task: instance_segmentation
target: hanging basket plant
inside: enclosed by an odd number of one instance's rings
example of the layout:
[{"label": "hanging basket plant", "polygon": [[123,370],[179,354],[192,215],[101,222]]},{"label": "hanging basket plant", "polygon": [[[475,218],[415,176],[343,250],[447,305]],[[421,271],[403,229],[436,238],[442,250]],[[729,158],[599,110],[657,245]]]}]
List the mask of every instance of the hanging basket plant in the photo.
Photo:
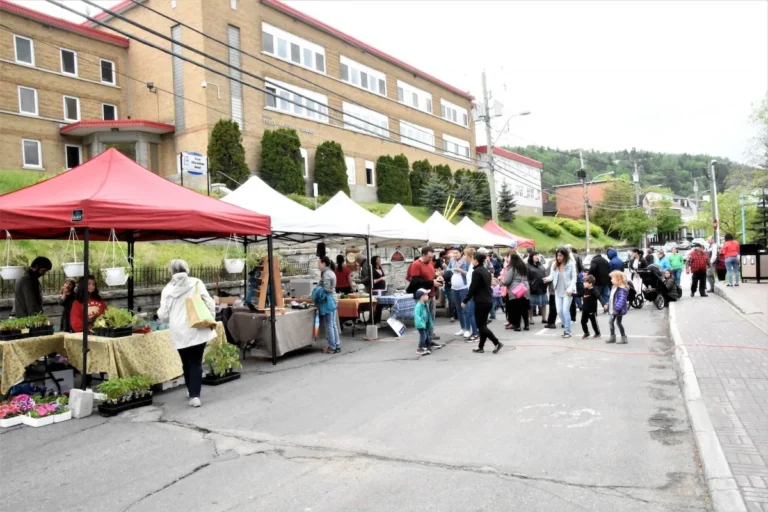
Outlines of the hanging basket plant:
[{"label": "hanging basket plant", "polygon": [[4,280],[15,280],[19,279],[23,276],[25,268],[29,265],[29,263],[25,255],[20,250],[13,248],[11,234],[6,230],[5,266],[0,267],[0,276]]},{"label": "hanging basket plant", "polygon": [[84,277],[84,262],[77,262],[77,246],[79,242],[75,229],[71,228],[65,251],[66,254],[71,243],[73,250],[73,261],[64,263],[62,265],[66,276],[70,278]]},{"label": "hanging basket plant", "polygon": [[[130,275],[130,261],[126,256],[116,236],[115,230],[112,229],[109,236],[107,245],[102,256],[101,264],[105,276],[105,280],[108,286],[124,286]],[[107,252],[111,246],[112,252],[112,267],[103,268]],[[122,261],[117,262],[117,249],[122,255]],[[119,262],[123,264],[123,260],[127,266],[117,266]]]},{"label": "hanging basket plant", "polygon": [[[242,274],[245,267],[245,254],[240,250],[239,241],[234,233],[230,237],[228,242],[224,260],[223,260],[226,271],[231,274]],[[229,257],[230,245],[234,245],[234,251],[233,258]]]}]

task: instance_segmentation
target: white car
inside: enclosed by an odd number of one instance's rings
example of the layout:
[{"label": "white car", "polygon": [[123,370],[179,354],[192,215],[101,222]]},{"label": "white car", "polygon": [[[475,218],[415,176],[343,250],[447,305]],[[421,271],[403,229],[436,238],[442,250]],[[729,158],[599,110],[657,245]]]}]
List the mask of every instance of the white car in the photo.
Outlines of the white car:
[{"label": "white car", "polygon": [[703,238],[694,238],[692,241],[692,245],[694,245],[698,244],[705,248],[708,247],[708,242]]}]

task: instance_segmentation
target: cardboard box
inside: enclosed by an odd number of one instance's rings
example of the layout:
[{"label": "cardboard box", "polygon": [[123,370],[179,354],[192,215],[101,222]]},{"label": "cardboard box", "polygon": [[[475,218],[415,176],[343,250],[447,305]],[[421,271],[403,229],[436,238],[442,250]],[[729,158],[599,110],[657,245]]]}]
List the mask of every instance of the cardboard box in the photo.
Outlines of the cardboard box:
[{"label": "cardboard box", "polygon": [[224,297],[214,296],[215,304],[218,305],[231,305],[240,300],[239,296]]}]

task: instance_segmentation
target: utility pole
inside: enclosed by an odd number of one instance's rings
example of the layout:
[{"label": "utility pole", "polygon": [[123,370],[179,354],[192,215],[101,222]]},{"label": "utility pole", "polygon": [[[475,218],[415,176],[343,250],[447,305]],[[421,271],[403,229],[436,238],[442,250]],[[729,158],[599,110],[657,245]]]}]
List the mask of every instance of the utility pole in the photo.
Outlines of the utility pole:
[{"label": "utility pole", "polygon": [[590,250],[590,235],[589,212],[588,187],[584,165],[583,153],[581,149],[579,152],[580,156],[580,170],[578,174],[583,183],[584,195],[584,203],[585,221],[586,235],[585,254],[588,254]]},{"label": "utility pole", "polygon": [[716,167],[717,161],[713,159],[710,164],[711,169],[710,172],[710,193],[712,197],[713,219],[713,226],[714,230],[713,237],[714,243],[719,244],[720,240],[719,234],[720,228],[717,196],[716,175]]},{"label": "utility pole", "polygon": [[633,179],[635,186],[636,205],[640,206],[639,205],[640,203],[639,194],[640,196],[639,185],[639,175],[637,162],[635,160],[634,165],[634,170]]},{"label": "utility pole", "polygon": [[742,193],[739,197],[741,208],[741,214],[742,236],[742,243],[745,244],[747,243],[746,232],[745,213],[745,209],[746,197]]},{"label": "utility pole", "polygon": [[485,125],[487,144],[487,175],[489,184],[490,196],[492,215],[492,219],[494,223],[498,224],[498,215],[496,195],[496,186],[494,172],[494,158],[493,141],[491,131],[491,113],[490,100],[487,87],[485,70],[482,74],[482,79]]}]

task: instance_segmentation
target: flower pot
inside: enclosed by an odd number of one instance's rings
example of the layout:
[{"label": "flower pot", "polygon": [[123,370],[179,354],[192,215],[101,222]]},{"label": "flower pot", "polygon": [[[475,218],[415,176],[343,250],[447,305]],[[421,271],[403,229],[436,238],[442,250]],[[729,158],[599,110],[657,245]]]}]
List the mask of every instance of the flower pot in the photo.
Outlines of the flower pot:
[{"label": "flower pot", "polygon": [[111,338],[115,338],[131,336],[133,333],[133,326],[126,326],[128,327],[116,328],[94,328],[92,332],[97,336]]},{"label": "flower pot", "polygon": [[239,379],[241,376],[241,372],[235,372],[229,369],[225,374],[221,376],[210,373],[203,377],[202,382],[203,384],[217,386],[224,383]]},{"label": "flower pot", "polygon": [[59,414],[53,415],[54,423],[58,423],[70,420],[72,419],[72,411],[67,411],[67,412]]},{"label": "flower pot", "polygon": [[245,259],[224,259],[225,270],[226,269],[228,273],[233,274],[239,274],[243,272],[245,264]]},{"label": "flower pot", "polygon": [[71,262],[69,263],[64,263],[63,268],[66,276],[71,278],[80,277],[84,277],[84,263]]},{"label": "flower pot", "polygon": [[15,426],[20,425],[24,423],[24,417],[26,417],[21,415],[9,418],[0,419],[0,428],[9,428]]},{"label": "flower pot", "polygon": [[51,324],[47,326],[42,326],[30,328],[28,334],[29,337],[48,336],[54,334],[54,328]]},{"label": "flower pot", "polygon": [[28,335],[24,334],[23,335],[21,330],[8,330],[4,331],[0,331],[0,341],[11,341],[25,338]]},{"label": "flower pot", "polygon": [[28,426],[35,427],[41,427],[53,424],[54,420],[54,415],[50,415],[40,418],[33,418],[30,416],[23,416],[23,423]]},{"label": "flower pot", "polygon": [[0,268],[0,276],[4,280],[15,280],[19,279],[23,276],[24,272],[24,266],[5,266]]},{"label": "flower pot", "polygon": [[138,398],[133,398],[128,401],[115,404],[106,402],[99,405],[98,408],[99,413],[105,416],[114,416],[128,410],[139,407],[151,405],[153,400],[152,394]]},{"label": "flower pot", "polygon": [[125,285],[128,279],[128,276],[125,271],[125,267],[115,267],[111,268],[106,268],[105,271],[106,277],[105,279],[108,286],[120,286]]}]

